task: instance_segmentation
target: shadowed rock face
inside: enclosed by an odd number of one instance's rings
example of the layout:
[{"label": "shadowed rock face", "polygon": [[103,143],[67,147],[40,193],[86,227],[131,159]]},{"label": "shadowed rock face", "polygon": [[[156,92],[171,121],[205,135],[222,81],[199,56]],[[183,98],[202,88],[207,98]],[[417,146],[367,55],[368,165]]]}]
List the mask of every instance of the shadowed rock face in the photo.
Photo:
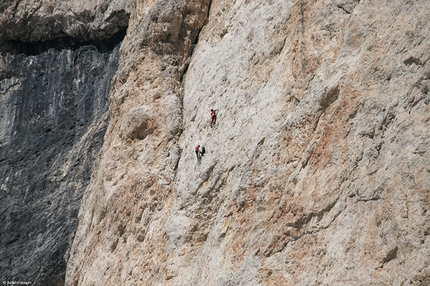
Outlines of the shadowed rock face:
[{"label": "shadowed rock face", "polygon": [[36,285],[63,284],[65,268],[69,249],[77,224],[77,216],[82,195],[89,182],[94,164],[108,123],[107,104],[111,78],[117,69],[119,54],[118,50],[128,24],[130,2],[126,1],[104,1],[100,4],[90,1],[11,1],[0,2],[0,212],[3,222],[0,228],[0,272],[2,281],[28,281]]},{"label": "shadowed rock face", "polygon": [[13,40],[31,43],[37,43],[43,41],[49,41],[61,38],[70,37],[78,41],[93,41],[107,40],[120,31],[126,29],[128,25],[129,10],[131,5],[131,1],[124,0],[110,1],[84,1],[78,0],[60,1],[38,0],[40,1],[28,0],[5,0],[0,3],[0,44],[2,45]]},{"label": "shadowed rock face", "polygon": [[0,265],[1,281],[28,281],[36,285],[60,285],[64,283],[64,275],[68,253],[77,225],[77,217],[82,195],[90,180],[92,169],[101,145],[108,122],[107,101],[110,88],[110,81],[117,69],[120,43],[124,35],[124,30],[111,39],[83,44],[72,38],[39,43],[27,44],[20,42],[10,42],[0,48],[3,55],[0,59],[0,214],[2,221],[0,228]]}]

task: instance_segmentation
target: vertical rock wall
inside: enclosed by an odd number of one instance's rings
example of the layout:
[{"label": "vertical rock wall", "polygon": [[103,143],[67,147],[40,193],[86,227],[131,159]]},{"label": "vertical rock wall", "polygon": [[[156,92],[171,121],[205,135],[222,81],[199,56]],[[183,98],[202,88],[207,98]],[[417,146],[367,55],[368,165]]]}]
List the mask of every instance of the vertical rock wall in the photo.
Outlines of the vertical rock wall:
[{"label": "vertical rock wall", "polygon": [[[44,1],[3,1],[0,5],[0,180],[0,215],[2,222],[0,229],[0,283],[29,282],[33,285],[64,285],[65,270],[69,251],[77,226],[77,216],[82,196],[89,183],[93,168],[99,152],[109,120],[107,103],[111,79],[118,67],[119,46],[125,34],[128,17],[125,9],[115,12],[109,6],[108,11],[91,11],[101,17],[113,13],[111,20],[116,24],[106,30],[99,24],[100,38],[90,34],[86,39],[70,27],[80,26],[81,30],[91,31],[91,26],[96,24],[87,18],[83,24],[76,15],[83,12],[76,7],[72,10],[77,14],[66,15],[60,11],[68,6],[63,0],[61,5]],[[88,2],[85,9],[91,9]]]},{"label": "vertical rock wall", "polygon": [[[360,285],[382,284],[393,285],[427,284],[429,277],[428,198],[430,186],[429,173],[425,163],[428,159],[428,124],[429,99],[427,90],[428,58],[425,54],[428,48],[426,16],[429,6],[423,2],[405,3],[398,1],[382,4],[354,1],[334,3],[330,1],[269,2],[262,5],[251,1],[217,2],[212,3],[210,18],[201,35],[185,80],[183,152],[178,168],[174,211],[167,224],[169,265],[173,273],[179,273],[174,285]],[[200,164],[196,163],[192,147],[199,143],[205,144],[207,153]],[[208,112],[209,108],[219,108],[218,126],[210,129]]]},{"label": "vertical rock wall", "polygon": [[[68,265],[66,285],[428,285],[430,277],[429,198],[430,183],[429,156],[429,114],[428,13],[430,6],[426,1],[292,1],[166,1],[135,1],[126,39],[121,49],[120,68],[115,78],[110,99],[110,122],[99,166],[85,195],[79,215],[80,222]],[[219,110],[218,122],[212,129],[209,124],[211,107]],[[207,152],[199,162],[193,148],[198,144],[205,146]]]},{"label": "vertical rock wall", "polygon": [[209,1],[169,1],[141,2],[137,1],[134,5],[127,36],[121,48],[121,56],[120,65],[113,82],[113,90],[110,96],[110,124],[106,134],[100,166],[94,174],[90,188],[84,197],[79,217],[80,223],[71,252],[65,284],[73,285],[124,284],[138,284],[150,281],[164,281],[166,270],[166,244],[165,225],[171,211],[174,197],[174,183],[179,160],[182,151],[177,143],[183,130],[182,121],[182,105],[181,80],[188,63],[196,39],[207,18],[209,10]]},{"label": "vertical rock wall", "polygon": [[116,70],[118,57],[118,46],[115,50],[101,53],[93,46],[84,46],[74,51],[67,49],[59,51],[51,49],[36,55],[17,54],[8,56],[6,60],[7,77],[2,79],[1,121],[1,144],[0,151],[1,169],[1,211],[4,219],[1,228],[2,259],[0,263],[3,281],[29,281],[42,284],[46,277],[58,280],[64,279],[66,256],[77,225],[77,214],[83,192],[89,182],[94,161],[101,146],[108,121],[107,113],[107,98],[110,80]]}]

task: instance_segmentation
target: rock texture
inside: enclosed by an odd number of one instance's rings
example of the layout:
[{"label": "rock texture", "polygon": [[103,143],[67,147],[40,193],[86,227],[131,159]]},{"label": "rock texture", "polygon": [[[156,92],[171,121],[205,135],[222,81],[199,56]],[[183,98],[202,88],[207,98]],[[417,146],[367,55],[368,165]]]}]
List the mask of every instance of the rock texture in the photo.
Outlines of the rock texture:
[{"label": "rock texture", "polygon": [[[80,216],[80,228],[77,233],[72,251],[73,255],[69,260],[66,284],[78,284],[85,285],[138,283],[152,279],[164,282],[165,270],[161,262],[166,260],[165,248],[168,242],[164,227],[173,207],[174,184],[181,152],[179,141],[182,131],[183,94],[181,92],[181,79],[188,64],[192,49],[197,37],[207,18],[209,10],[209,1],[184,1],[137,2],[131,15],[129,31],[121,48],[121,62],[112,84],[113,89],[110,98],[110,123],[105,139],[102,156],[98,169],[94,174],[92,183],[82,205],[89,206],[88,211],[84,209]],[[125,264],[119,266],[117,255],[123,256]],[[153,229],[146,228],[151,224]],[[130,232],[135,234],[130,238]]]},{"label": "rock texture", "polygon": [[[37,5],[28,1],[3,1],[0,5],[0,54],[0,214],[2,221],[0,228],[0,283],[17,281],[30,282],[34,285],[63,285],[68,254],[77,226],[77,216],[82,196],[89,183],[94,163],[98,155],[108,123],[108,97],[111,79],[118,67],[119,45],[124,35],[124,29],[119,33],[115,30],[119,24],[109,33],[112,37],[92,38],[92,43],[80,44],[81,39],[65,38],[54,40],[55,32],[51,31],[51,14],[41,8],[55,3],[38,1]],[[70,23],[78,20],[69,15]],[[121,21],[127,23],[128,16]],[[22,41],[35,41],[28,44]],[[28,23],[24,27],[19,23]],[[29,27],[36,28],[29,31]]]},{"label": "rock texture", "polygon": [[3,281],[31,281],[42,286],[45,277],[61,281],[64,277],[66,260],[64,256],[69,248],[77,225],[77,215],[84,189],[88,185],[93,164],[102,143],[108,121],[107,112],[107,95],[109,91],[109,81],[116,69],[118,50],[107,53],[100,53],[94,47],[86,46],[75,51],[65,49],[61,51],[50,50],[35,56],[28,56],[21,54],[9,57],[7,64],[11,76],[1,81],[0,124],[1,144],[0,149],[1,171],[1,210],[3,221],[1,228],[1,257],[0,264]]},{"label": "rock texture", "polygon": [[115,1],[83,1],[79,0],[61,1],[54,1],[44,0],[40,1],[28,0],[8,0],[0,2],[0,27],[2,27],[0,34],[0,44],[5,44],[11,41],[26,42],[34,43],[52,41],[60,38],[79,43],[92,40],[97,41],[110,39],[115,34],[127,28],[130,9],[130,2],[125,0]]},{"label": "rock texture", "polygon": [[[429,36],[428,13],[430,5],[427,1],[263,1],[154,1],[135,1],[131,14],[128,33],[121,48],[120,65],[112,86],[109,110],[111,118],[99,163],[84,197],[79,216],[79,226],[72,248],[66,278],[66,285],[426,285],[430,283],[429,158]],[[210,108],[219,109],[218,121],[213,129],[209,124]],[[199,162],[193,152],[197,143],[206,147],[206,153]]]}]

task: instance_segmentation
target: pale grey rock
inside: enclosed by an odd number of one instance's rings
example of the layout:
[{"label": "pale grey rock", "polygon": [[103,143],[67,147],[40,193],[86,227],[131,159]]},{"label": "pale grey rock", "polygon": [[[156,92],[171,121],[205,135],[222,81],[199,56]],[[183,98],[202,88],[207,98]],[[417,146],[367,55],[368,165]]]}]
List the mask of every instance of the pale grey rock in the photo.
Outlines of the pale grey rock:
[{"label": "pale grey rock", "polygon": [[[429,29],[427,13],[430,4],[425,1],[387,1],[383,2],[355,1],[220,1],[207,2],[159,1],[150,1],[137,5],[131,13],[131,23],[122,52],[121,65],[115,79],[110,108],[112,119],[104,144],[101,162],[81,207],[79,227],[68,264],[67,285],[115,284],[154,285],[423,285],[427,282],[430,251],[428,206],[430,185],[429,156],[429,127],[428,65]],[[143,140],[122,140],[116,133],[130,110],[137,105],[152,108],[158,128]],[[199,38],[189,37],[183,26],[178,30],[177,23],[187,23],[197,18],[190,32]],[[194,147],[198,144],[206,147],[206,153],[200,161],[195,158]],[[217,124],[210,126],[210,108],[219,109]],[[199,2],[210,13],[208,18],[196,12]]]},{"label": "pale grey rock", "polygon": [[346,13],[350,14],[352,13],[355,6],[359,4],[360,0],[337,0],[333,2],[335,3],[335,5],[339,8],[343,9]]}]

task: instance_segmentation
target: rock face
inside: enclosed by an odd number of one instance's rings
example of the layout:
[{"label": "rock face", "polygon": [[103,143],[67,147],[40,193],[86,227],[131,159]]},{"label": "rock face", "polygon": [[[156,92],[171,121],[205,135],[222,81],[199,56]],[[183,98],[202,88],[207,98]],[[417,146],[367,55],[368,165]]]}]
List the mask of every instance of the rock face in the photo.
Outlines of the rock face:
[{"label": "rock face", "polygon": [[65,265],[65,255],[70,246],[77,223],[77,215],[84,189],[88,185],[93,164],[102,143],[108,120],[107,113],[107,97],[109,90],[109,81],[116,69],[118,57],[118,47],[114,51],[100,53],[94,47],[86,46],[73,51],[65,49],[61,51],[50,50],[34,56],[19,54],[9,57],[7,64],[10,77],[2,79],[0,110],[1,110],[1,136],[0,159],[2,163],[0,168],[1,180],[1,211],[4,223],[0,227],[2,251],[0,264],[3,281],[29,281],[42,283],[47,278],[64,279]]},{"label": "rock face", "polygon": [[[35,6],[28,1],[3,2],[0,6],[0,53],[0,214],[2,218],[0,229],[0,281],[17,281],[30,282],[34,285],[63,285],[68,254],[77,226],[77,216],[82,196],[89,183],[94,163],[98,155],[108,123],[108,97],[111,79],[118,67],[119,45],[125,33],[123,26],[120,32],[114,29],[106,34],[106,38],[92,38],[90,43],[83,44],[71,34],[67,38],[55,39],[55,32],[49,30],[52,26],[50,14],[42,9],[48,2],[38,2],[39,10],[28,9]],[[37,28],[28,31],[29,26],[35,25],[35,12],[39,20]],[[69,14],[69,24],[76,20]],[[128,16],[121,20],[127,23]],[[20,26],[24,22],[27,26]]]},{"label": "rock face", "polygon": [[62,38],[74,42],[78,42],[108,40],[117,33],[127,28],[130,5],[129,1],[122,0],[116,1],[83,1],[79,0],[63,1],[52,1],[44,0],[40,1],[28,0],[7,0],[0,2],[0,27],[2,27],[0,34],[0,44],[5,44],[11,41],[28,42],[34,43],[41,42],[45,42]]},{"label": "rock face", "polygon": [[[206,22],[209,10],[209,1],[184,1],[138,2],[131,15],[128,33],[121,47],[121,62],[113,81],[109,107],[110,123],[105,139],[102,157],[98,168],[94,174],[92,183],[82,205],[90,208],[81,212],[80,219],[80,227],[74,240],[73,256],[69,260],[66,284],[75,284],[87,285],[137,283],[141,281],[149,281],[153,277],[154,281],[164,281],[165,273],[160,263],[166,260],[165,248],[168,243],[164,228],[174,203],[175,179],[182,150],[179,141],[182,131],[183,95],[181,91],[181,81],[188,64],[193,46],[201,29]],[[122,256],[125,264],[119,266],[117,254]],[[148,229],[149,224],[153,226],[152,230]],[[135,234],[130,238],[130,231]]]},{"label": "rock face", "polygon": [[[191,1],[155,1],[134,2],[128,32],[122,47],[119,68],[113,82],[109,107],[110,121],[99,163],[82,202],[77,233],[71,251],[66,278],[66,285],[428,285],[430,281],[429,160],[430,137],[429,48],[428,1],[284,1]],[[209,111],[212,107],[219,110],[217,124],[211,129]],[[193,149],[198,144],[205,146],[206,154],[198,162]]]}]

